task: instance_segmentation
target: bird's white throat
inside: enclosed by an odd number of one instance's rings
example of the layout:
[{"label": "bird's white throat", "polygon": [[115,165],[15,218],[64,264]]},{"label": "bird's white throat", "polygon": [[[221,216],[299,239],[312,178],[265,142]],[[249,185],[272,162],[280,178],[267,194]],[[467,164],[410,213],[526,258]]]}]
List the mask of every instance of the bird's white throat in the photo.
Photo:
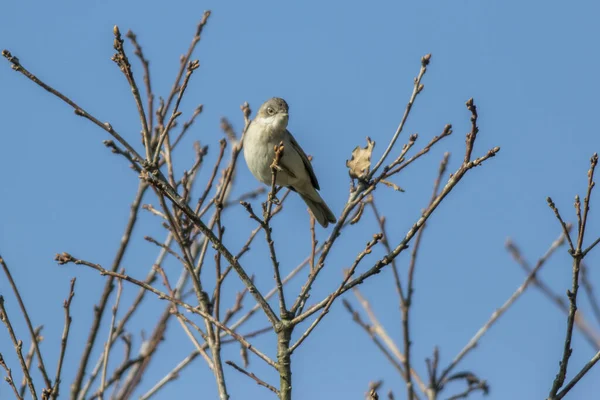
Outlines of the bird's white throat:
[{"label": "bird's white throat", "polygon": [[278,131],[287,128],[289,118],[287,115],[283,115],[279,114],[280,115],[276,115],[265,117],[259,117],[255,118],[254,122],[261,125],[265,126],[267,129],[272,130]]}]

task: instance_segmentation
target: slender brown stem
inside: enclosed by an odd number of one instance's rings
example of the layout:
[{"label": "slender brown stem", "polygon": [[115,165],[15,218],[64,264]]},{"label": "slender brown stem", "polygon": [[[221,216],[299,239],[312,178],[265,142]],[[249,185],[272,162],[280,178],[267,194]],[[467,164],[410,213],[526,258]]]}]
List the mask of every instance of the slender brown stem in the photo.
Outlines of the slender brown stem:
[{"label": "slender brown stem", "polygon": [[70,313],[70,308],[72,300],[74,296],[74,290],[76,278],[72,278],[71,281],[69,294],[66,300],[64,301],[63,306],[65,314],[65,319],[63,331],[61,339],[61,344],[58,364],[55,377],[51,395],[52,399],[57,399],[59,395],[59,388],[61,381],[61,377],[62,367],[66,351],[70,328],[72,320]]}]

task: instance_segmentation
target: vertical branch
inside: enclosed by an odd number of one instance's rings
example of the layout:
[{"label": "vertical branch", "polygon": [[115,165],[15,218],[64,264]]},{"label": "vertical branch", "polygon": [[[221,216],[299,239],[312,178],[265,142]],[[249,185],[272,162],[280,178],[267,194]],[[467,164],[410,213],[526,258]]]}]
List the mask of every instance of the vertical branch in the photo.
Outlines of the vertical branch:
[{"label": "vertical branch", "polygon": [[[574,325],[577,309],[577,297],[579,286],[579,276],[581,264],[584,254],[582,249],[589,209],[589,203],[592,190],[595,184],[593,180],[595,168],[598,162],[598,156],[595,152],[590,161],[590,168],[588,172],[588,183],[586,196],[584,202],[583,216],[579,225],[577,242],[575,250],[570,253],[573,259],[572,285],[571,290],[566,292],[569,300],[569,310],[563,353],[559,366],[559,371],[554,380],[549,395],[549,399],[555,399],[559,390],[562,386],[566,377],[570,356],[572,352],[571,344]],[[548,203],[555,213],[560,222],[561,220],[558,210],[550,198],[548,198]],[[580,215],[579,206],[579,200],[577,196],[575,201],[578,216]]]},{"label": "vertical branch", "polygon": [[290,344],[293,327],[289,320],[281,320],[281,328],[277,334],[277,364],[280,377],[280,381],[279,396],[280,400],[291,400],[292,396],[292,382],[291,359]]},{"label": "vertical branch", "polygon": [[276,181],[277,173],[280,168],[281,157],[283,157],[284,149],[283,143],[281,143],[275,147],[275,157],[270,167],[271,168],[272,176],[271,190],[268,196],[268,202],[263,205],[264,211],[264,222],[263,227],[266,237],[274,270],[274,276],[279,295],[280,313],[281,318],[284,319],[287,317],[287,309],[285,301],[285,297],[279,269],[279,263],[277,259],[272,236],[272,229],[270,226],[270,222],[272,215],[272,207],[274,203],[278,202],[275,197],[276,195]]},{"label": "vertical branch", "polygon": [[112,316],[111,321],[109,327],[109,333],[104,349],[103,360],[103,364],[100,387],[99,396],[100,400],[102,400],[106,386],[106,378],[107,374],[108,362],[112,338],[114,333],[116,317],[119,305],[122,292],[122,281],[118,279],[117,284],[118,286],[116,298],[114,306],[112,308]]},{"label": "vertical branch", "polygon": [[54,400],[58,398],[59,394],[59,388],[61,381],[61,375],[62,367],[66,351],[70,327],[72,319],[70,314],[70,310],[71,302],[74,296],[74,290],[76,278],[72,278],[71,281],[69,294],[66,300],[64,300],[63,306],[65,315],[65,319],[63,331],[61,339],[61,344],[59,357],[54,384],[51,395]]},{"label": "vertical branch", "polygon": [[311,245],[310,266],[311,273],[315,268],[315,264],[316,250],[318,242],[316,239],[315,228],[315,220],[314,216],[310,213],[310,227]]}]

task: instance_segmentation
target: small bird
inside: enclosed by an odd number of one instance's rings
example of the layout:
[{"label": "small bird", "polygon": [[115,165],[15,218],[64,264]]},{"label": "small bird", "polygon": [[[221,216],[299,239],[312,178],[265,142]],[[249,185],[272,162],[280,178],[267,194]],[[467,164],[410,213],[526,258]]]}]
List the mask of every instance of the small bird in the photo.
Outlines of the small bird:
[{"label": "small bird", "polygon": [[327,227],[330,222],[335,223],[337,219],[316,190],[320,189],[318,181],[308,157],[287,128],[289,117],[289,107],[285,100],[274,97],[262,104],[256,116],[249,126],[244,138],[243,146],[245,159],[249,169],[256,179],[267,185],[272,184],[272,173],[271,168],[275,155],[275,146],[283,143],[284,148],[283,153],[276,176],[276,185],[285,186],[298,193],[308,206],[312,214],[322,227]]}]

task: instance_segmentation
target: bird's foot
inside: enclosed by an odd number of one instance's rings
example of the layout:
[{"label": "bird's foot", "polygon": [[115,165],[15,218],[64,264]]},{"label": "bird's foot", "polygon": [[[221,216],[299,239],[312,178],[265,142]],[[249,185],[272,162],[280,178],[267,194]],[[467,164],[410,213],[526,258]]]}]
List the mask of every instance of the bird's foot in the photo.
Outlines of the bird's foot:
[{"label": "bird's foot", "polygon": [[276,197],[276,193],[270,192],[268,195],[268,202],[270,202],[276,205],[278,205],[280,204],[280,200]]}]

